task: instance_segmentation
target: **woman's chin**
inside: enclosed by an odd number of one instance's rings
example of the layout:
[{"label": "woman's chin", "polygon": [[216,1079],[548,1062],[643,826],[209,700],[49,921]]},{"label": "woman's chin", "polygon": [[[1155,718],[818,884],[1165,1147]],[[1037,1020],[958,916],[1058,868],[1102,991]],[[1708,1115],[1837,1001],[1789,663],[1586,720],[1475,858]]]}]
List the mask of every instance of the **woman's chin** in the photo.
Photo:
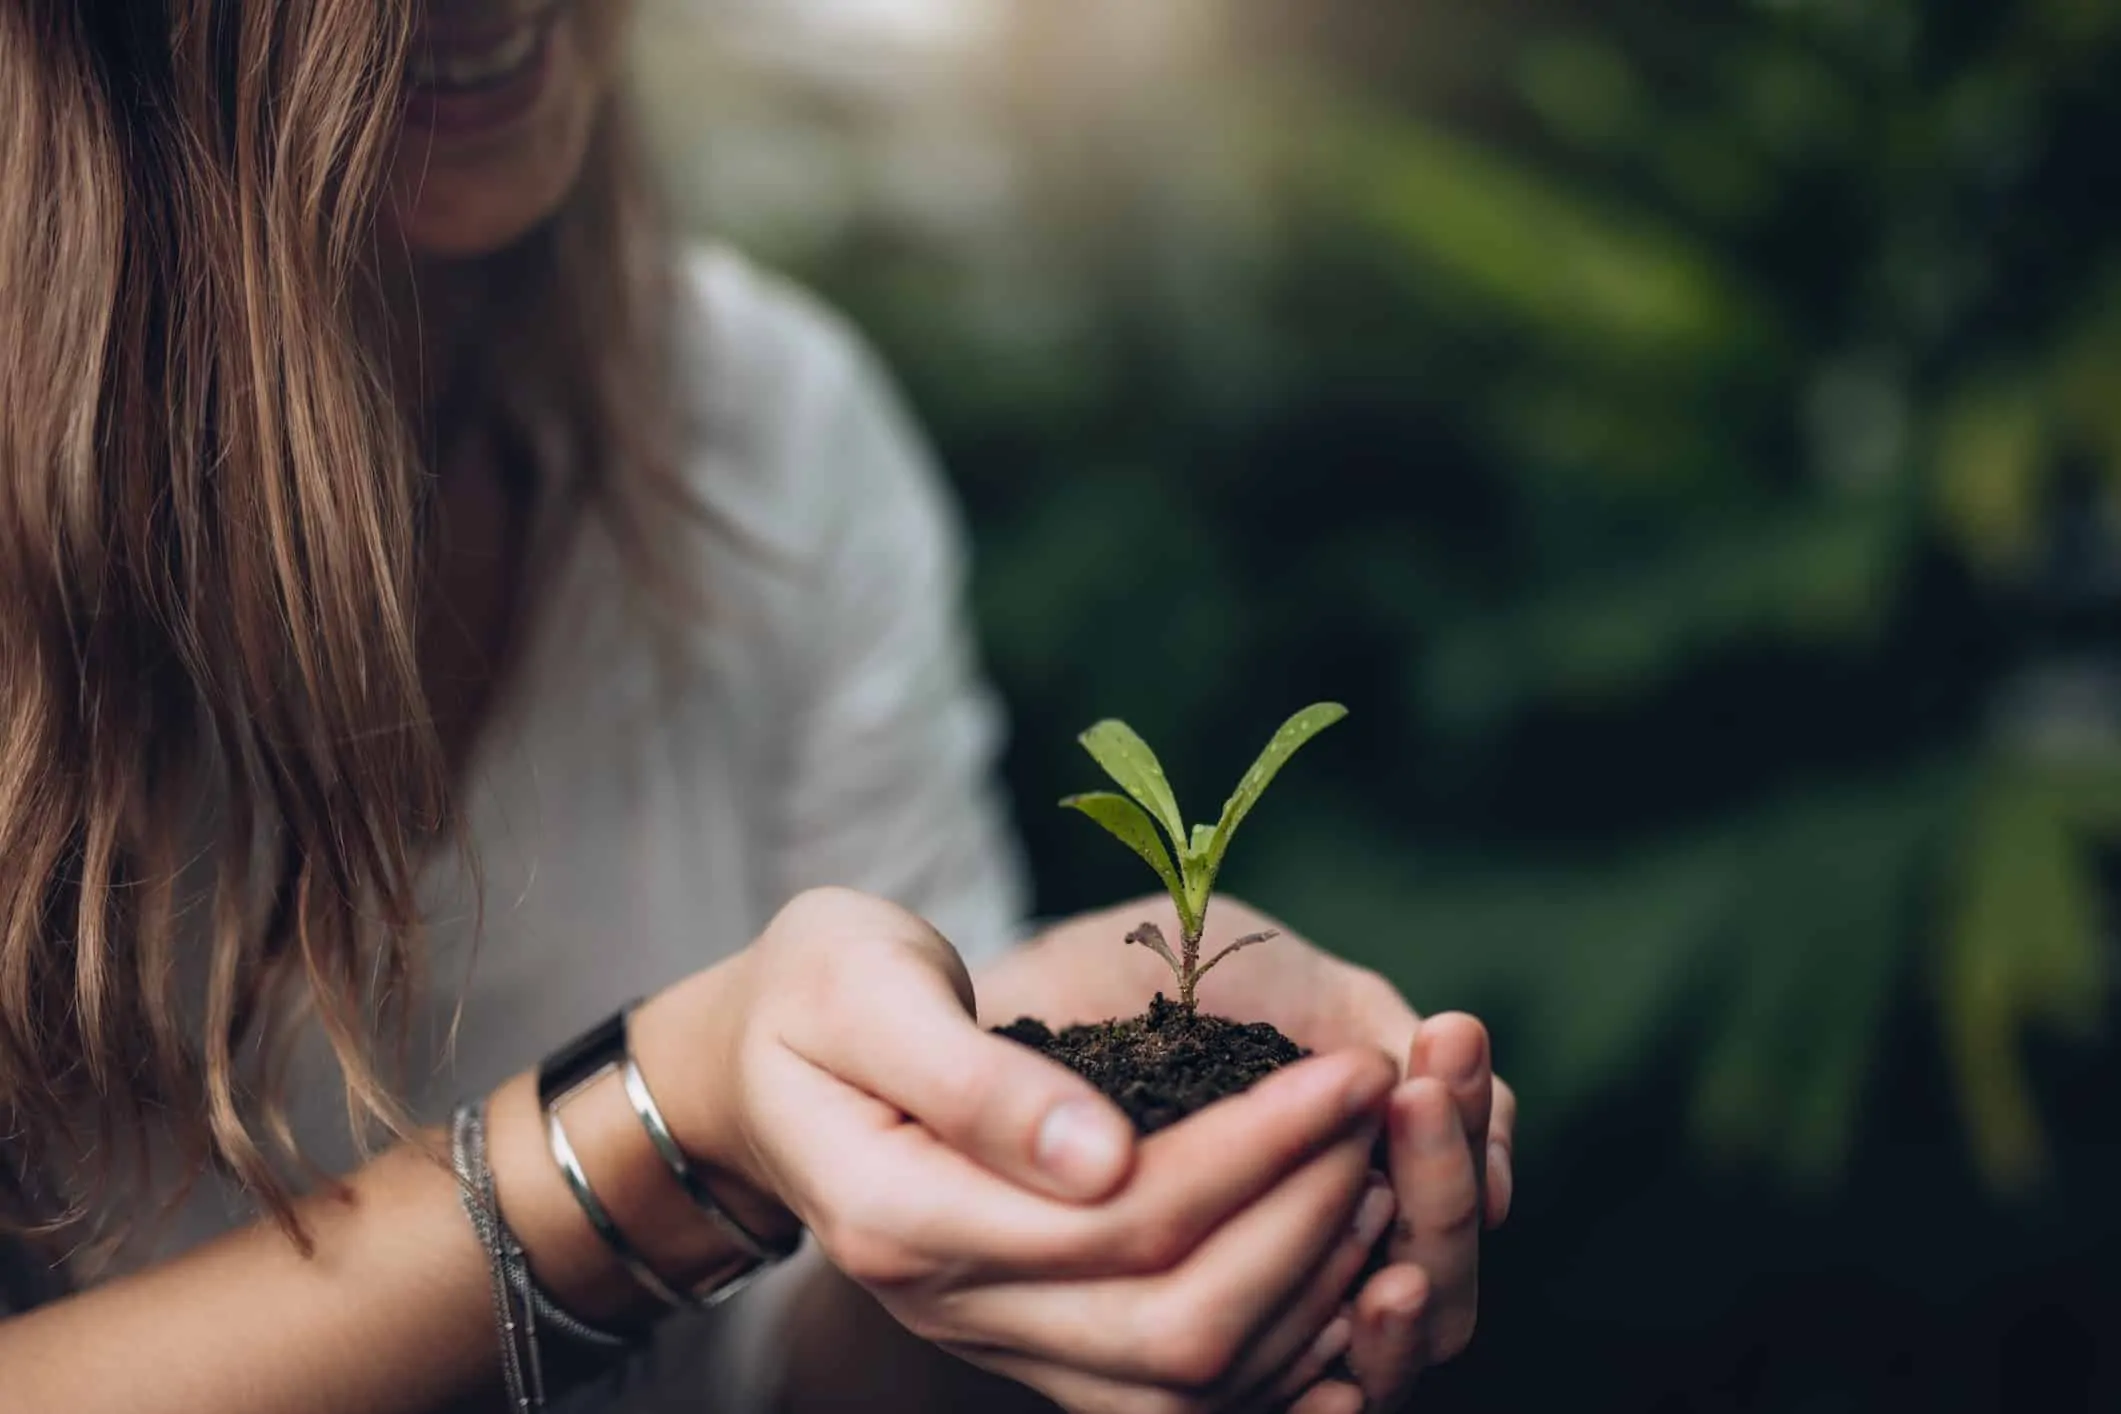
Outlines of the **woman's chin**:
[{"label": "woman's chin", "polygon": [[418,260],[452,262],[474,260],[498,254],[519,243],[552,215],[558,203],[528,211],[460,211],[432,212],[417,208],[393,212],[393,223],[403,248]]},{"label": "woman's chin", "polygon": [[555,133],[542,150],[521,151],[475,164],[435,164],[425,170],[407,163],[411,175],[395,185],[386,218],[406,250],[421,259],[466,260],[495,254],[515,245],[553,217],[565,204],[577,180],[586,143],[567,131]]}]

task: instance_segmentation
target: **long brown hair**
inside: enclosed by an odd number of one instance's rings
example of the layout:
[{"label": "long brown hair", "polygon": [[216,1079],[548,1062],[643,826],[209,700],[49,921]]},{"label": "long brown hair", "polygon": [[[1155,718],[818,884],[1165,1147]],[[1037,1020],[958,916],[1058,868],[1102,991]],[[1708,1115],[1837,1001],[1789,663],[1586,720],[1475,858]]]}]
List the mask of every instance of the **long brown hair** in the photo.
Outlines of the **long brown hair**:
[{"label": "long brown hair", "polygon": [[[90,1174],[98,1196],[115,1180],[154,1185],[149,1134],[172,1136],[178,1180],[220,1164],[287,1222],[301,1167],[280,1106],[288,1040],[305,1013],[330,1037],[357,1122],[402,1127],[381,1045],[422,982],[415,883],[426,847],[453,824],[452,787],[415,657],[427,468],[388,367],[379,228],[415,6],[383,0],[9,0],[0,6],[0,1148],[12,1134],[34,1170]],[[660,454],[660,261],[614,110],[569,207],[503,262],[537,331],[536,358],[492,383],[532,381],[558,432],[568,488],[601,510],[652,567],[669,563],[652,528],[678,493]],[[203,996],[183,995],[188,949],[210,957]],[[96,1215],[95,1196],[63,1216]]]}]

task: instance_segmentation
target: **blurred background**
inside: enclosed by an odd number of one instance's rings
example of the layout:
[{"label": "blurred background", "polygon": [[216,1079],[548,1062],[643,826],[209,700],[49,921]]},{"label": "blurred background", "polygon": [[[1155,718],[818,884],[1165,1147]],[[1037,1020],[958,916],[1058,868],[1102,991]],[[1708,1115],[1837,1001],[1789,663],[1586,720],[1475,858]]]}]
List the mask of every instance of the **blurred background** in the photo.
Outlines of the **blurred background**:
[{"label": "blurred background", "polygon": [[652,130],[682,216],[822,288],[885,350],[958,482],[974,528],[984,649],[1015,713],[1009,773],[1048,914],[1149,887],[1139,864],[1053,801],[1096,780],[1072,736],[1098,716],[1123,715],[1162,750],[1183,801],[1208,814],[1283,714],[1321,696],[1354,709],[1279,785],[1232,855],[1230,887],[1395,978],[1423,1008],[1479,1011],[1524,1099],[1518,1215],[1489,1248],[1482,1332],[1471,1355],[1430,1382],[1424,1410],[2121,1410],[2121,1070],[2113,1043],[2121,746],[2121,3],[1778,0],[1688,6],[1605,0],[650,0],[641,59]]}]

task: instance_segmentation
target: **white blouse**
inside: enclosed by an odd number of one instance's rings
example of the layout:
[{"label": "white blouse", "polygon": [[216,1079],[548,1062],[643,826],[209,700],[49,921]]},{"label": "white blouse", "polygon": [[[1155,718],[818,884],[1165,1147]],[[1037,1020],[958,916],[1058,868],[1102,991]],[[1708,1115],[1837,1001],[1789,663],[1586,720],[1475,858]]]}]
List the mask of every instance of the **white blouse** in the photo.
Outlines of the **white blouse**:
[{"label": "white blouse", "polygon": [[[576,537],[514,682],[476,752],[469,809],[482,893],[453,862],[433,871],[431,996],[414,1029],[414,1114],[439,1124],[456,1098],[488,1090],[629,999],[651,993],[743,947],[794,892],[830,882],[886,896],[925,916],[974,961],[1008,945],[1025,910],[1022,876],[993,772],[1003,723],[976,663],[963,601],[965,558],[953,502],[879,366],[844,325],[805,296],[725,250],[687,255],[678,353],[688,421],[687,475],[715,520],[699,542],[709,609],[674,662],[627,606],[618,547],[593,525]],[[736,1298],[703,1329],[688,1319],[664,1328],[651,1388],[630,1393],[621,1408],[749,1410],[772,1379],[773,1312],[809,1256]],[[327,1066],[311,1061],[292,1098],[296,1130],[310,1153],[336,1169],[353,1165],[340,1089]],[[228,1191],[214,1188],[188,1207],[170,1248],[190,1245],[251,1214]]]}]

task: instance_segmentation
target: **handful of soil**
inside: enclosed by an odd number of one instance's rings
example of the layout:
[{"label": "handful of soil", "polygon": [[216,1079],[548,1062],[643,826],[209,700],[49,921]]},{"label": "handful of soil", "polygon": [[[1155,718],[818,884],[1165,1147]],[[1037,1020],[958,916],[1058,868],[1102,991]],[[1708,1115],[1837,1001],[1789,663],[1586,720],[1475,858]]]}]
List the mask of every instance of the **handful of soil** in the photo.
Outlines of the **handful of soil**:
[{"label": "handful of soil", "polygon": [[[1128,1115],[1142,1136],[1170,1126],[1215,1101],[1242,1092],[1276,1070],[1312,1054],[1268,1023],[1243,1023],[1187,1009],[1158,992],[1145,1013],[1132,1018],[1068,1027],[1057,1033],[1036,1018],[1024,1017],[994,1031],[1044,1054],[1084,1076]],[[1388,1230],[1371,1253],[1350,1293],[1386,1265],[1394,1233]],[[1387,1140],[1380,1133],[1373,1162],[1379,1172],[1389,1171]],[[1334,1378],[1354,1379],[1343,1356],[1331,1372]]]},{"label": "handful of soil", "polygon": [[1158,992],[1146,1012],[1132,1018],[1068,1027],[1057,1033],[1035,1018],[1025,1017],[995,1030],[1079,1072],[1128,1115],[1144,1136],[1174,1124],[1216,1100],[1239,1093],[1272,1072],[1310,1054],[1267,1023],[1243,1023],[1186,1009]]}]

